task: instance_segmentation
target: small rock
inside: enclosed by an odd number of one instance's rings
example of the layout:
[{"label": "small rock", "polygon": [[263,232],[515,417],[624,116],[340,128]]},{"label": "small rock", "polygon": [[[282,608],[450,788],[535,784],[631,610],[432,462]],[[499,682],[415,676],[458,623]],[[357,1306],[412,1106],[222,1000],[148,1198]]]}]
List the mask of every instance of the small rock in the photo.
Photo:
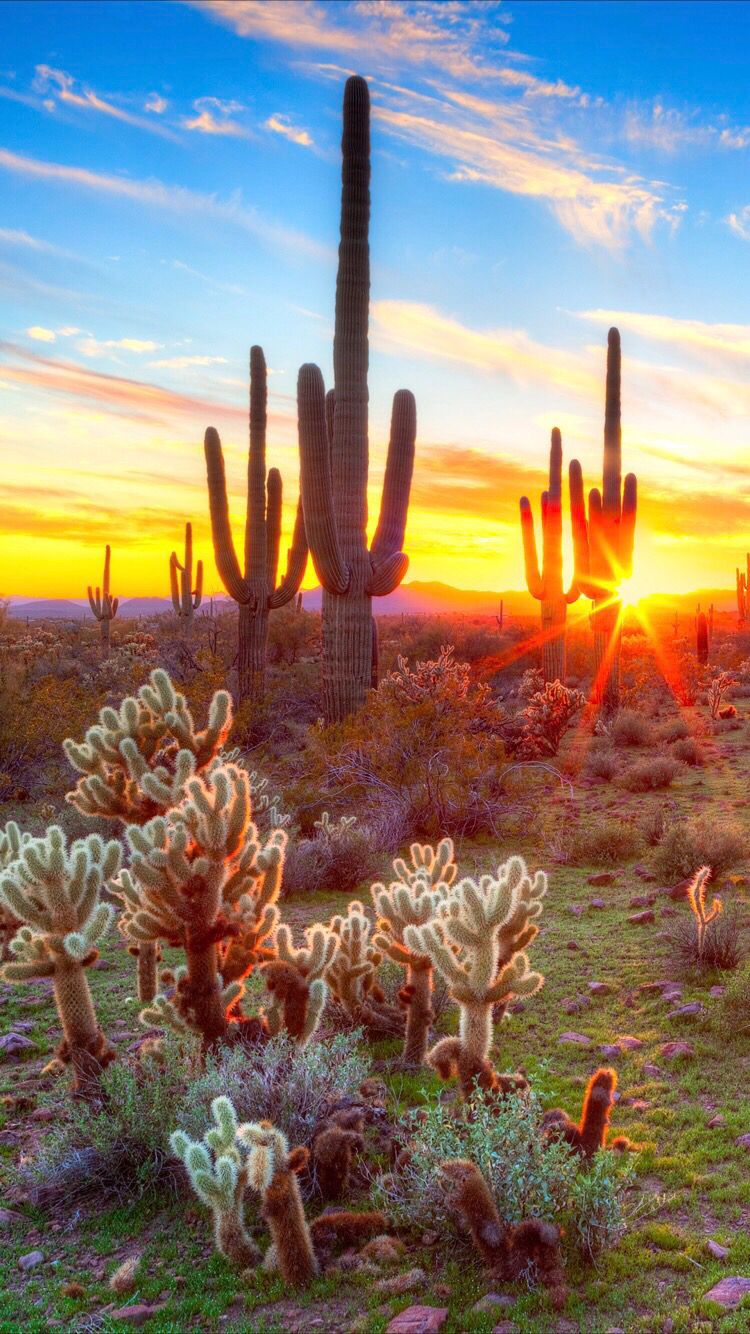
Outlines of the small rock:
[{"label": "small rock", "polygon": [[139,1327],[143,1325],[161,1310],[167,1303],[148,1304],[144,1303],[138,1303],[131,1306],[126,1306],[113,1310],[108,1314],[111,1320],[129,1324],[135,1327]]},{"label": "small rock", "polygon": [[660,1049],[660,1054],[663,1059],[669,1060],[678,1059],[682,1057],[690,1057],[694,1055],[694,1048],[689,1042],[683,1041],[666,1042]]},{"label": "small rock", "polygon": [[623,1050],[635,1051],[641,1049],[644,1045],[644,1041],[632,1035],[625,1035],[616,1037],[616,1044]]},{"label": "small rock", "polygon": [[567,942],[566,948],[572,952],[580,950],[580,945],[575,941],[572,940]]},{"label": "small rock", "polygon": [[687,900],[689,887],[693,883],[690,877],[679,882],[674,886],[666,888],[663,892],[675,901]]},{"label": "small rock", "polygon": [[595,996],[606,996],[612,994],[614,987],[610,984],[598,981],[588,982],[588,987],[591,994]]},{"label": "small rock", "polygon": [[425,1271],[420,1267],[415,1267],[410,1270],[392,1277],[379,1280],[375,1285],[376,1290],[389,1296],[395,1296],[402,1295],[424,1284],[427,1278]]},{"label": "small rock", "polygon": [[581,1007],[578,1001],[572,998],[564,998],[559,1005],[563,1013],[570,1015],[577,1013],[581,1008]]},{"label": "small rock", "polygon": [[617,878],[616,873],[611,871],[603,871],[587,877],[587,883],[595,887],[602,887],[609,886],[615,883]]},{"label": "small rock", "polygon": [[668,1019],[685,1018],[689,1018],[699,1016],[703,1011],[703,1007],[700,1002],[695,1001],[678,1007],[670,1011],[667,1016]]},{"label": "small rock", "polygon": [[668,905],[661,908],[660,912],[661,918],[670,918],[678,915],[678,910],[674,906]]},{"label": "small rock", "polygon": [[729,1248],[722,1245],[712,1239],[708,1239],[706,1244],[708,1250],[713,1257],[717,1259],[726,1259],[730,1253]]},{"label": "small rock", "polygon": [[608,1060],[613,1060],[622,1054],[619,1045],[604,1043],[599,1046],[600,1053]]},{"label": "small rock", "polygon": [[18,1268],[23,1272],[27,1272],[37,1266],[44,1261],[44,1255],[42,1251],[38,1250],[33,1250],[19,1257],[18,1262]]},{"label": "small rock", "polygon": [[707,1128],[719,1128],[725,1124],[725,1118],[722,1114],[718,1113],[707,1122]]},{"label": "small rock", "polygon": [[645,1075],[650,1078],[657,1078],[662,1074],[661,1069],[658,1065],[651,1063],[644,1063],[642,1068]]},{"label": "small rock", "polygon": [[718,998],[722,997],[725,993],[725,987],[718,985],[713,985],[709,991],[709,995],[714,998]]},{"label": "small rock", "polygon": [[638,990],[645,993],[652,993],[661,992],[663,988],[663,983],[658,981],[651,981],[639,985]]},{"label": "small rock", "polygon": [[735,1141],[736,1145],[750,1150],[750,1133],[746,1133],[738,1137]]},{"label": "small rock", "polygon": [[492,1334],[518,1334],[519,1328],[512,1320],[502,1320],[493,1327]]},{"label": "small rock", "polygon": [[596,910],[602,910],[606,909],[607,905],[604,899],[598,898],[594,898],[590,900],[589,907]]},{"label": "small rock", "polygon": [[566,1032],[559,1037],[558,1042],[583,1046],[589,1046],[591,1042],[590,1037],[574,1032]]},{"label": "small rock", "polygon": [[5,1229],[9,1228],[15,1223],[25,1221],[23,1217],[20,1213],[4,1208],[0,1208],[0,1228]]},{"label": "small rock", "polygon": [[583,914],[584,910],[583,906],[577,904],[568,905],[568,911],[572,914],[577,916],[581,916]]},{"label": "small rock", "polygon": [[735,1309],[740,1303],[744,1297],[750,1294],[750,1278],[738,1276],[724,1278],[704,1295],[704,1299],[713,1301],[729,1310]]},{"label": "small rock", "polygon": [[42,1107],[33,1109],[30,1119],[35,1122],[49,1122],[55,1119],[56,1113],[53,1108]]},{"label": "small rock", "polygon": [[16,1031],[12,1031],[0,1037],[0,1056],[8,1059],[12,1059],[21,1053],[32,1050],[36,1050],[36,1044],[21,1033]]},{"label": "small rock", "polygon": [[655,899],[655,895],[636,895],[631,898],[629,902],[629,906],[634,909],[641,908],[645,908],[653,906]]},{"label": "small rock", "polygon": [[514,1305],[515,1301],[513,1297],[507,1294],[499,1294],[491,1292],[480,1299],[472,1306],[471,1311],[474,1314],[482,1314],[500,1309],[507,1309]]},{"label": "small rock", "polygon": [[443,1308],[415,1305],[407,1308],[399,1314],[387,1325],[385,1334],[436,1334],[444,1325],[448,1317],[448,1307]]},{"label": "small rock", "polygon": [[643,925],[655,922],[655,915],[652,909],[648,909],[643,911],[628,915],[628,921],[632,924]]}]

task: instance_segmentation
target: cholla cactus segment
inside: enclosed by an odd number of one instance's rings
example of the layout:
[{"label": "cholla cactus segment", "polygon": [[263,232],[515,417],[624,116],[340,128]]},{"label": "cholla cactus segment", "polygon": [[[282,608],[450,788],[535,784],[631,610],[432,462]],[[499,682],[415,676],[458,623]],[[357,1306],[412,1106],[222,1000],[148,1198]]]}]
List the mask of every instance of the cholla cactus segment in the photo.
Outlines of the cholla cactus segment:
[{"label": "cholla cactus segment", "polygon": [[318,924],[306,929],[304,946],[297,947],[293,945],[290,929],[282,923],[276,931],[276,961],[265,966],[263,970],[271,999],[264,1013],[272,1036],[285,1028],[300,1047],[305,1046],[315,1032],[322,1017],[328,995],[328,988],[325,978],[339,948],[339,940],[328,927]]},{"label": "cholla cactus segment", "polygon": [[429,886],[449,886],[454,882],[457,872],[454,856],[453,840],[447,837],[442,839],[435,849],[429,845],[412,844],[410,850],[410,864],[401,858],[396,858],[393,863],[395,873],[398,880],[410,885],[420,884],[426,881]]},{"label": "cholla cactus segment", "polygon": [[375,981],[376,973],[382,958],[371,940],[371,924],[360,901],[350,902],[346,916],[336,915],[331,919],[330,930],[338,940],[339,948],[327,972],[327,980],[334,995],[351,1016],[355,1017]]},{"label": "cholla cactus segment", "polygon": [[319,1270],[309,1229],[305,1219],[297,1176],[307,1165],[309,1156],[307,1148],[298,1147],[290,1151],[286,1137],[270,1123],[246,1124],[238,1132],[238,1139],[249,1148],[247,1167],[249,1183],[263,1198],[262,1212],[271,1233],[274,1261],[289,1286],[303,1286],[315,1277]]},{"label": "cholla cactus segment", "polygon": [[23,924],[9,946],[14,959],[1,969],[6,981],[22,982],[50,976],[64,1035],[60,1058],[72,1061],[75,1075],[74,1090],[83,1094],[96,1093],[99,1068],[112,1055],[96,1019],[84,970],[98,958],[97,944],[109,930],[115,913],[112,906],[100,900],[101,892],[119,870],[122,850],[116,841],[105,842],[95,833],[68,846],[62,829],[53,825],[42,839],[5,834],[9,844],[18,847],[19,856],[0,873],[0,904]]},{"label": "cholla cactus segment", "polygon": [[337,821],[332,820],[328,811],[324,810],[319,819],[314,822],[314,826],[324,838],[334,839],[343,836],[356,825],[357,819],[356,815],[341,815]]},{"label": "cholla cactus segment", "polygon": [[247,1157],[249,1184],[258,1193],[263,1194],[270,1185],[276,1171],[284,1165],[289,1151],[288,1141],[283,1132],[267,1122],[244,1124],[239,1130],[239,1140],[247,1151]]},{"label": "cholla cactus segment", "polygon": [[240,1129],[235,1110],[229,1098],[221,1096],[213,1100],[211,1107],[214,1124],[206,1133],[202,1141],[193,1141],[184,1131],[176,1130],[170,1135],[170,1145],[174,1154],[184,1162],[192,1186],[199,1198],[212,1210],[214,1217],[215,1241],[218,1251],[243,1268],[257,1264],[260,1252],[246,1231],[244,1221],[244,1198],[248,1183],[248,1174],[244,1152],[238,1138]]},{"label": "cholla cactus segment", "polygon": [[454,886],[440,916],[422,926],[407,926],[404,931],[405,943],[410,950],[427,955],[449,985],[452,996],[461,1008],[460,1041],[468,1053],[481,1062],[488,1057],[492,1036],[492,1009],[495,1004],[508,1004],[512,997],[531,996],[544,984],[542,974],[531,971],[525,950],[539,932],[536,920],[542,912],[548,877],[539,870],[532,879],[522,858],[515,856],[499,868],[494,876],[486,875],[477,880],[466,877]]},{"label": "cholla cactus segment", "polygon": [[688,901],[696,923],[698,938],[698,958],[702,959],[704,950],[706,931],[711,922],[721,914],[723,907],[721,900],[715,896],[709,909],[706,902],[709,881],[711,877],[711,867],[702,865],[697,871],[688,889]]},{"label": "cholla cactus segment", "polygon": [[276,932],[276,951],[279,959],[294,966],[309,981],[325,978],[339,950],[340,940],[330,927],[319,924],[306,928],[304,935],[305,945],[298,947],[294,947],[290,928],[285,924],[280,924]]}]

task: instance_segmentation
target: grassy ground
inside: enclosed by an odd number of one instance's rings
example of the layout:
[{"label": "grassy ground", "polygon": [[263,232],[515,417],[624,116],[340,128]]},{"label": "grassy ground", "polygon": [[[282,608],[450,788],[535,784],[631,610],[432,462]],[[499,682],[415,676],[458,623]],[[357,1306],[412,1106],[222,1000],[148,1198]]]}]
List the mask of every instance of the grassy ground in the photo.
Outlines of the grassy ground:
[{"label": "grassy ground", "polygon": [[[665,799],[660,794],[634,797],[605,786],[577,790],[572,803],[540,788],[540,816],[533,840],[519,836],[505,847],[468,845],[461,850],[461,863],[488,868],[515,849],[551,870],[549,897],[532,963],[546,975],[545,988],[497,1032],[497,1066],[542,1072],[552,1100],[577,1116],[586,1079],[603,1058],[598,1047],[629,1035],[641,1044],[615,1057],[621,1097],[613,1115],[613,1129],[643,1146],[635,1160],[636,1184],[629,1201],[636,1220],[621,1243],[592,1266],[573,1263],[569,1271],[571,1294],[562,1318],[553,1314],[540,1293],[505,1287],[514,1305],[485,1314],[472,1313],[473,1304],[491,1289],[469,1249],[450,1256],[415,1242],[400,1268],[423,1267],[428,1278],[407,1295],[387,1299],[368,1277],[324,1277],[293,1301],[270,1275],[240,1276],[213,1253],[206,1211],[188,1195],[95,1210],[57,1208],[51,1217],[22,1204],[22,1218],[2,1228],[0,1330],[115,1329],[107,1308],[137,1301],[162,1303],[150,1330],[360,1330],[378,1334],[397,1311],[415,1302],[450,1308],[446,1333],[489,1330],[502,1318],[524,1331],[569,1330],[682,1331],[748,1331],[750,1302],[730,1315],[704,1301],[704,1295],[723,1275],[750,1275],[750,1156],[735,1140],[750,1130],[750,1042],[723,1025],[711,986],[727,979],[680,975],[663,932],[686,907],[657,897],[654,924],[630,925],[631,897],[650,892],[633,867],[648,864],[648,848],[616,870],[613,884],[594,889],[587,879],[602,864],[551,865],[544,848],[563,847],[568,822],[593,831],[608,817],[629,821]],[[49,993],[38,985],[1,989],[2,1031],[22,1031],[35,1045],[28,1059],[0,1066],[0,1089],[7,1100],[0,1132],[0,1171],[12,1190],[12,1167],[45,1133],[45,1121],[33,1119],[40,1103],[65,1116],[64,1092],[58,1087],[45,1094],[37,1074],[57,1042],[58,1028]],[[710,766],[680,778],[668,795],[681,812],[708,812],[717,822],[742,816],[748,770],[745,727],[708,742]],[[139,1034],[132,992],[133,961],[113,942],[90,978],[104,1028],[124,1050]],[[393,1114],[439,1092],[433,1077],[387,1075]],[[700,1000],[705,1012],[692,1019],[668,1018],[674,1004],[643,985],[668,978],[683,985],[682,1003]],[[135,1250],[144,1253],[137,1286],[128,1298],[114,1298],[107,1279],[121,1261]],[[341,898],[285,904],[285,916],[296,923],[324,919],[341,906]],[[747,920],[750,899],[740,879],[727,884],[723,900],[733,899]],[[690,1041],[694,1054],[675,1061],[664,1056],[662,1046],[676,1038]],[[38,1247],[44,1262],[24,1275],[18,1268],[18,1257]],[[728,1259],[715,1260],[706,1246],[709,1238],[729,1248]],[[608,983],[607,995],[591,995],[590,982]],[[560,1041],[571,1030],[588,1039],[586,1044]],[[80,1295],[65,1295],[70,1283],[81,1284]],[[712,1130],[707,1123],[719,1113],[724,1121]]]}]

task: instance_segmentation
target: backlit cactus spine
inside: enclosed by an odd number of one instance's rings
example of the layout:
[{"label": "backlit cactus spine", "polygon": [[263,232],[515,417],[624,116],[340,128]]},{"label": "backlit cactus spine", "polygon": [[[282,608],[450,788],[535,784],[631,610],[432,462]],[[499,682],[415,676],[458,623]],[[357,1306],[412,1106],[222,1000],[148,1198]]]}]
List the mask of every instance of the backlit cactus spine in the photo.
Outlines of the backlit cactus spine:
[{"label": "backlit cactus spine", "polygon": [[574,544],[575,568],[572,582],[566,592],[563,581],[562,524],[562,443],[559,428],[553,428],[551,435],[549,466],[549,488],[541,496],[542,544],[542,566],[540,572],[531,506],[527,496],[520,499],[520,510],[526,580],[529,593],[541,602],[542,648],[542,667],[545,684],[557,680],[564,683],[566,667],[565,629],[568,606],[579,598],[577,579],[581,563],[586,560],[586,521],[581,468],[575,460],[571,463],[569,480],[571,521]]},{"label": "backlit cactus spine", "polygon": [[338,721],[362,706],[375,676],[372,597],[389,594],[400,584],[409,563],[403,551],[416,436],[416,406],[412,393],[402,389],[394,396],[389,447],[378,525],[370,549],[367,544],[368,424],[368,367],[370,167],[370,106],[368,86],[362,77],[347,79],[343,108],[341,233],[336,293],[334,344],[334,390],[327,403],[320,368],[307,364],[299,372],[298,397],[301,481],[307,537],[315,569],[323,589],[322,629],[324,714],[327,721]]},{"label": "backlit cactus spine", "polygon": [[212,426],[206,430],[204,443],[214,551],[217,568],[227,591],[239,606],[238,679],[238,698],[262,696],[264,687],[269,611],[283,606],[296,596],[306,569],[307,545],[301,498],[298,507],[286,573],[281,582],[276,584],[281,530],[282,480],[279,471],[272,467],[266,476],[267,376],[264,351],[258,346],[252,346],[250,356],[250,439],[248,461],[248,485],[243,574],[236,554],[231,529],[223,454],[219,434]]},{"label": "backlit cactus spine", "polygon": [[100,624],[101,643],[103,652],[105,656],[109,653],[110,641],[110,629],[111,621],[116,617],[120,599],[111,597],[110,585],[111,548],[106,544],[102,587],[96,586],[95,594],[89,584],[87,591],[90,607],[93,615]]},{"label": "backlit cactus spine", "polygon": [[634,537],[637,507],[637,479],[629,472],[622,483],[621,462],[621,351],[619,330],[611,327],[608,337],[604,439],[603,491],[593,488],[589,494],[588,539],[584,563],[578,579],[579,591],[594,602],[592,617],[595,662],[594,697],[604,715],[611,715],[619,708],[620,688],[621,602],[620,583],[632,574]]},{"label": "backlit cactus spine", "polygon": [[193,589],[193,565],[192,524],[188,521],[185,526],[185,542],[184,563],[179,562],[176,552],[172,552],[170,558],[170,589],[174,611],[183,626],[189,628],[193,620],[194,612],[200,605],[202,597],[203,579],[203,564],[201,560],[197,561],[195,586]]}]

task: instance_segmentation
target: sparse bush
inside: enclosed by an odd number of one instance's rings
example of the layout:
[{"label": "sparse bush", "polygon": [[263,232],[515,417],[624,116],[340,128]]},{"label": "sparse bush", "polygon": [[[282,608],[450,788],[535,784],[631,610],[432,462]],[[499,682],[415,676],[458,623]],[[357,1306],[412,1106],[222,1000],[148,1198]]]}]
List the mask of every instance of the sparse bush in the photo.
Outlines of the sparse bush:
[{"label": "sparse bush", "polygon": [[610,781],[616,775],[620,768],[620,761],[612,748],[608,746],[596,749],[592,749],[587,757],[585,768],[586,776],[605,781]]},{"label": "sparse bush", "polygon": [[613,720],[611,726],[611,736],[614,744],[621,747],[634,747],[647,745],[652,741],[651,731],[645,718],[639,713],[632,709],[621,709]]},{"label": "sparse bush", "polygon": [[657,756],[652,758],[645,758],[631,766],[621,775],[620,784],[627,790],[634,793],[651,791],[664,788],[669,786],[677,774],[679,766],[670,756]]},{"label": "sparse bush", "polygon": [[639,832],[634,826],[615,818],[607,818],[597,823],[588,823],[576,830],[571,839],[569,851],[569,859],[572,864],[599,866],[618,865],[637,856],[641,849],[642,844]]},{"label": "sparse bush", "polygon": [[684,719],[678,716],[669,720],[661,725],[658,729],[656,739],[661,742],[665,742],[668,744],[690,737],[690,729]]},{"label": "sparse bush", "polygon": [[353,825],[339,829],[329,836],[317,833],[315,837],[292,839],[287,847],[282,896],[314,893],[322,890],[344,892],[351,892],[372,876],[381,868],[383,857],[397,848],[386,845],[382,830],[368,825]]},{"label": "sparse bush", "polygon": [[375,1202],[396,1225],[434,1228],[449,1245],[459,1234],[437,1169],[446,1159],[467,1158],[478,1166],[490,1188],[502,1222],[507,1225],[532,1217],[562,1225],[575,1245],[591,1255],[613,1244],[624,1232],[623,1199],[630,1172],[604,1151],[605,1164],[596,1166],[587,1187],[581,1188],[577,1158],[562,1141],[542,1138],[542,1105],[535,1091],[523,1097],[508,1096],[499,1105],[477,1093],[472,1100],[470,1117],[458,1119],[451,1109],[436,1101],[410,1116],[409,1128],[412,1136],[408,1161],[396,1174],[379,1177],[375,1184]]},{"label": "sparse bush", "polygon": [[673,804],[658,807],[650,807],[645,813],[640,823],[640,827],[642,834],[649,846],[656,847],[664,837],[674,818]]},{"label": "sparse bush", "polygon": [[675,741],[671,748],[671,755],[680,762],[692,767],[702,767],[705,763],[705,757],[703,751],[694,737],[688,735]]},{"label": "sparse bush", "polygon": [[722,1033],[729,1032],[745,1036],[750,1035],[750,961],[746,961],[737,971],[727,985],[726,990],[720,1001],[716,1015],[716,1021]]},{"label": "sparse bush", "polygon": [[666,883],[673,883],[692,876],[701,865],[709,865],[715,878],[725,871],[733,869],[744,860],[746,840],[741,830],[736,826],[726,821],[722,822],[703,816],[692,820],[672,825],[665,833],[657,849],[654,859],[654,868],[659,876]]},{"label": "sparse bush", "polygon": [[308,1143],[315,1125],[334,1098],[355,1094],[370,1068],[357,1046],[361,1034],[356,1031],[313,1042],[302,1050],[283,1032],[249,1057],[238,1047],[221,1049],[201,1064],[197,1043],[168,1034],[164,1039],[163,1060],[140,1062],[136,1057],[111,1064],[103,1073],[102,1082],[109,1101],[100,1109],[66,1106],[65,1117],[52,1121],[38,1153],[22,1167],[22,1179],[36,1202],[73,1201],[87,1196],[128,1198],[176,1188],[182,1171],[169,1152],[169,1133],[177,1124],[197,1139],[205,1130],[212,1100],[222,1093],[230,1097],[242,1121],[271,1120],[295,1143]]},{"label": "sparse bush", "polygon": [[705,972],[717,970],[735,970],[744,956],[742,920],[736,912],[720,913],[707,924],[701,940],[700,928],[694,917],[682,917],[673,924],[667,933],[669,944],[673,955],[683,968],[690,968]]}]

